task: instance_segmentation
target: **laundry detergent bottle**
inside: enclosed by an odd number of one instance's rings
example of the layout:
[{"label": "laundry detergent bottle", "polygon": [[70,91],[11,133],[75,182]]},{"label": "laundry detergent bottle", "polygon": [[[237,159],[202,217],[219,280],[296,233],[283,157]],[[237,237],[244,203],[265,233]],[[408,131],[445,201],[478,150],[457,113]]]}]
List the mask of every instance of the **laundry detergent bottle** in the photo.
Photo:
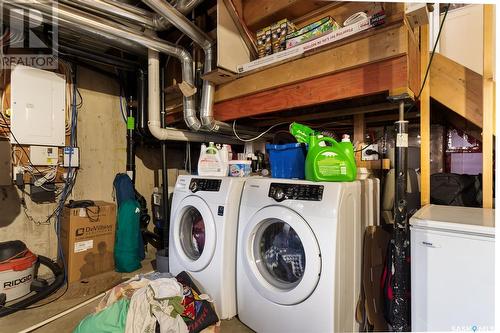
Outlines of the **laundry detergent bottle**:
[{"label": "laundry detergent bottle", "polygon": [[[228,172],[227,169],[227,161],[223,158],[220,150],[216,148],[213,142],[210,142],[208,147],[203,144],[201,145],[200,156],[198,162],[198,175],[203,176],[226,176]],[[227,158],[227,151],[226,156]]]},{"label": "laundry detergent bottle", "polygon": [[305,179],[313,181],[330,181],[334,182],[353,181],[356,179],[356,172],[357,172],[354,155],[354,151],[348,135],[343,137],[342,142],[338,142],[332,138],[328,137],[323,137],[311,134],[309,140],[309,149],[306,157],[305,166]]}]

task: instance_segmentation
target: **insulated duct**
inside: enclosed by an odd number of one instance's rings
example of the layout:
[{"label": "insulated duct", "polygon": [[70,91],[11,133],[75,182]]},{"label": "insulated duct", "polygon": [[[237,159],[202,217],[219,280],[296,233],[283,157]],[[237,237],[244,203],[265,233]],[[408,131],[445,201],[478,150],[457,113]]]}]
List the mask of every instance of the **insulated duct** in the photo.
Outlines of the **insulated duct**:
[{"label": "insulated duct", "polygon": [[[105,40],[109,48],[110,46],[136,54],[144,55],[145,51],[144,48],[136,43],[126,39],[119,38],[104,31],[98,31],[86,28],[85,26],[71,23],[58,17],[53,17],[53,15],[57,15],[55,10],[52,12],[52,5],[47,3],[42,11],[39,7],[35,8],[32,3],[13,0],[8,0],[1,2],[4,9],[23,9],[21,10],[34,9],[39,11],[43,14],[44,23],[53,24],[53,19],[56,18],[58,26],[66,29],[71,32],[85,36],[95,40]],[[13,20],[19,20],[19,24],[24,24],[26,17],[22,11],[10,10],[8,14],[11,24]],[[115,22],[109,21],[100,17],[92,15],[72,9],[72,11],[88,18],[104,24],[113,23],[111,24],[116,24]],[[38,25],[40,17],[37,15],[29,15],[30,19],[32,18],[38,21],[33,25]],[[66,6],[59,4],[58,7],[63,8]],[[75,36],[75,42],[78,42],[79,38]],[[4,10],[4,14],[8,11]]]},{"label": "insulated duct", "polygon": [[[60,2],[86,10],[92,11],[93,13],[102,15],[103,14],[118,19],[120,23],[127,24],[127,22],[139,25],[146,29],[157,31],[167,30],[172,26],[169,21],[162,16],[144,9],[116,0],[60,0]],[[204,0],[179,0],[175,5],[176,10],[185,15],[192,11],[196,7]]]},{"label": "insulated duct", "polygon": [[[209,36],[166,1],[160,0],[141,0],[150,7],[157,13],[173,24],[177,28],[191,39],[203,49],[205,54],[204,69],[205,74],[212,71],[215,54],[215,41]],[[200,107],[200,116],[203,129],[210,131],[218,131],[221,125],[226,129],[231,128],[227,124],[216,122],[213,115],[213,109],[215,89],[214,83],[207,80],[203,80],[201,104]]]}]

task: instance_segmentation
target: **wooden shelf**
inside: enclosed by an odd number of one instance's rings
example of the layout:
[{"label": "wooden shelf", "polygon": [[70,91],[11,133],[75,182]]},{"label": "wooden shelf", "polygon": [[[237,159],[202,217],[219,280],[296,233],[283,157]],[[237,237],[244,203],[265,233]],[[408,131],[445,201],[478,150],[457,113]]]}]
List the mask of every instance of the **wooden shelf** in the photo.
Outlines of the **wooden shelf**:
[{"label": "wooden shelf", "polygon": [[383,27],[370,30],[305,54],[302,58],[295,59],[242,77],[217,87],[215,98],[215,115],[218,120],[224,121],[331,102],[338,100],[381,93],[388,93],[392,95],[407,93],[411,96],[418,91],[420,82],[418,36],[418,32],[411,31],[404,23],[402,14],[398,20],[392,20]]}]

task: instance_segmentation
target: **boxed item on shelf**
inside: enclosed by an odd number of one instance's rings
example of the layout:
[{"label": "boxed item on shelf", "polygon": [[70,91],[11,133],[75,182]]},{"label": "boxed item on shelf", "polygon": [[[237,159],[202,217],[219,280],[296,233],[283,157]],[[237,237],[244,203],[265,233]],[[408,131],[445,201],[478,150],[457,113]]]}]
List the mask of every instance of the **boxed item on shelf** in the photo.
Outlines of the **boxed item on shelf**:
[{"label": "boxed item on shelf", "polygon": [[261,58],[272,54],[271,29],[271,26],[269,26],[262,29],[258,30],[256,34],[257,40],[257,44],[258,54],[259,58]]},{"label": "boxed item on shelf", "polygon": [[336,30],[340,28],[336,21],[331,17],[327,16],[300,29],[294,32],[290,33],[286,36],[286,47],[287,49],[310,41]]},{"label": "boxed item on shelf", "polygon": [[273,53],[277,53],[286,49],[286,36],[296,30],[295,25],[285,18],[271,25],[272,45],[272,49]]},{"label": "boxed item on shelf", "polygon": [[262,68],[271,65],[273,65],[296,58],[301,57],[303,53],[330,44],[371,28],[385,24],[385,15],[384,11],[379,11],[368,17],[367,18],[349,25],[349,26],[336,29],[320,37],[301,44],[296,47],[287,48],[285,51],[280,52],[261,58],[255,60],[237,67],[238,73],[243,73]]}]

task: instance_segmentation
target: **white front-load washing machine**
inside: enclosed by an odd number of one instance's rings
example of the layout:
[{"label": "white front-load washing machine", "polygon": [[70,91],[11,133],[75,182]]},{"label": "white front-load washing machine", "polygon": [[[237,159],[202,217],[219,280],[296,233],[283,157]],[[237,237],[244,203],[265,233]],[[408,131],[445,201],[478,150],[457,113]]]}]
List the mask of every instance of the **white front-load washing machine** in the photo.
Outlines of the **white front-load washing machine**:
[{"label": "white front-load washing machine", "polygon": [[355,310],[358,297],[355,285],[360,268],[355,259],[360,225],[360,183],[356,181],[347,183],[318,183],[296,180],[260,178],[246,180],[241,200],[238,233],[237,281],[238,316],[243,323],[258,332],[350,332],[355,330]]},{"label": "white front-load washing machine", "polygon": [[185,270],[200,288],[202,292],[208,294],[214,301],[215,308],[220,319],[227,319],[236,315],[236,292],[235,279],[237,226],[239,206],[244,180],[243,178],[217,177],[179,176],[176,183],[172,202],[169,241],[169,271],[175,275]]}]

